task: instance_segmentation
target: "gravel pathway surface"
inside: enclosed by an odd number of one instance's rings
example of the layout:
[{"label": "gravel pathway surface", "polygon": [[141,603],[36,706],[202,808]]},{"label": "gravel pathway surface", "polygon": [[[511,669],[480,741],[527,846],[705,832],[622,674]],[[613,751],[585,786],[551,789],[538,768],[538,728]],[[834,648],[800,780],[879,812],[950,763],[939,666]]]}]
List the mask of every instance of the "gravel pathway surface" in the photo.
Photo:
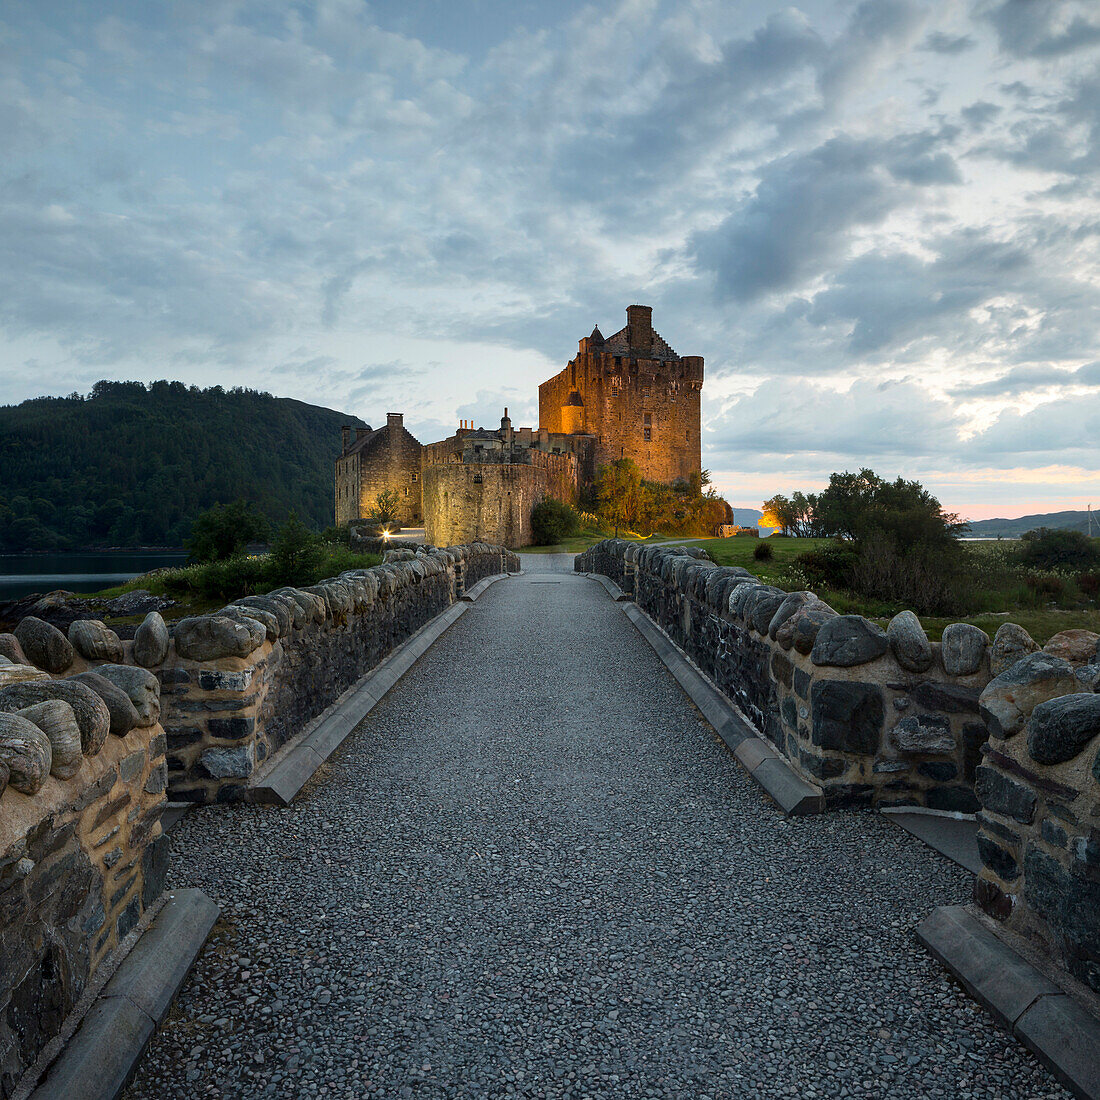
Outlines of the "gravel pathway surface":
[{"label": "gravel pathway surface", "polygon": [[967,900],[968,876],[878,814],[852,811],[788,822],[750,781],[601,586],[565,573],[570,557],[529,557],[525,575],[493,585],[387,696],[288,810],[236,805],[194,811],[174,833],[173,885],[200,885],[225,913],[127,1092],[129,1100],[206,1097],[665,1097],[740,1100],[745,1097],[1038,1098],[1067,1096],[1039,1064],[962,993],[913,940],[912,927],[936,905]]}]

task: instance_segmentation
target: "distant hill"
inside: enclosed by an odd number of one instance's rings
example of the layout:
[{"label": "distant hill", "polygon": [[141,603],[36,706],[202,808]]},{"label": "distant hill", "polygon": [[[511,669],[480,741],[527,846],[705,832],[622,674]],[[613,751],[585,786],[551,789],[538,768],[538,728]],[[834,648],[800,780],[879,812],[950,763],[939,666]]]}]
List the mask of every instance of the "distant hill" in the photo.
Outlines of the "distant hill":
[{"label": "distant hill", "polygon": [[762,516],[762,512],[756,509],[737,507],[733,507],[734,521],[738,526],[749,527],[756,526]]},{"label": "distant hill", "polygon": [[[998,518],[970,522],[969,536],[974,537],[999,538],[1017,538],[1026,532],[1039,527],[1046,527],[1056,529],[1070,529],[1088,533],[1088,511],[1064,511],[1055,513],[1031,515],[1013,519],[1004,519]],[[1093,514],[1093,534],[1100,535],[1100,514]]]},{"label": "distant hill", "polygon": [[334,463],[340,448],[340,427],[345,424],[361,426],[363,421],[347,414],[251,390],[189,387],[179,382],[102,382],[86,397],[36,398],[15,406],[0,407],[0,548],[10,551],[83,548],[182,545],[195,516],[213,504],[242,498],[253,503],[273,522],[282,523],[290,509],[315,530],[332,523]]}]

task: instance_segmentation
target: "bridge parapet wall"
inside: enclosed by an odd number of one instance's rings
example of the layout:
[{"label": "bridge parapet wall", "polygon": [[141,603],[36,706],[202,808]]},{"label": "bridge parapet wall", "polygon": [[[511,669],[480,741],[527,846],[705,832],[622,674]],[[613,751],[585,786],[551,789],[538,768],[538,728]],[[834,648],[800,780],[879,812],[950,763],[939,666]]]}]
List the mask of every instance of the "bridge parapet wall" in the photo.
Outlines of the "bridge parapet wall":
[{"label": "bridge parapet wall", "polygon": [[965,666],[924,636],[892,636],[861,616],[841,616],[810,592],[788,593],[766,584],[741,567],[723,567],[693,557],[685,548],[643,547],[620,540],[608,540],[577,557],[577,569],[610,575],[746,716],[802,776],[823,788],[828,805],[864,803],[882,807],[912,805],[973,814],[978,808],[972,784],[987,730],[979,714],[979,695],[990,679],[988,646],[971,646]]},{"label": "bridge parapet wall", "polygon": [[609,539],[576,558],[576,570],[610,575],[667,633],[803,776],[822,787],[830,807],[860,801],[881,807],[914,805],[977,814],[982,869],[975,883],[975,900],[987,913],[1037,945],[1057,964],[1100,992],[1100,639],[1085,631],[1063,631],[1040,649],[1015,623],[1002,626],[992,644],[974,627],[958,623],[945,629],[942,643],[930,643],[915,616],[903,611],[885,631],[858,616],[841,616],[809,593],[785,593],[763,584],[745,569],[719,567],[680,548],[646,547]]},{"label": "bridge parapet wall", "polygon": [[111,691],[120,679],[112,665],[103,670],[113,678],[98,691],[75,679],[55,680],[29,666],[0,666],[0,1099],[12,1096],[22,1077],[57,1034],[91,981],[162,892],[169,851],[159,820],[166,801],[165,735],[155,711],[155,678],[141,673],[140,706],[123,715],[128,693]]},{"label": "bridge parapet wall", "polygon": [[[409,637],[450,606],[472,585],[487,576],[519,570],[517,557],[501,547],[476,543],[442,549],[426,547],[386,555],[392,559],[370,569],[350,571],[305,589],[284,588],[262,596],[249,596],[212,614],[181,620],[168,631],[154,612],[131,641],[121,642],[108,630],[118,667],[145,666],[160,687],[170,798],[209,804],[247,798],[252,777],[293,737]],[[101,670],[106,662],[74,655],[70,646],[68,671]]]}]

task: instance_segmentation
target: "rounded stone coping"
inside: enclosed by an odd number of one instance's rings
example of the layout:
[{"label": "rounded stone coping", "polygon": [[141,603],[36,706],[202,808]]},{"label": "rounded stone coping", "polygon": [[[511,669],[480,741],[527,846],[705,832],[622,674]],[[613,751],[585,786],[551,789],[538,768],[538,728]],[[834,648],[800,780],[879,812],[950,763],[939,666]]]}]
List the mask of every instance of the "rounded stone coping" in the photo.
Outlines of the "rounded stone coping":
[{"label": "rounded stone coping", "polygon": [[0,853],[8,851],[49,815],[66,810],[75,804],[86,790],[100,780],[126,757],[137,751],[146,752],[155,737],[164,735],[160,723],[145,727],[136,727],[123,737],[110,736],[96,756],[83,756],[80,768],[69,779],[61,780],[51,774],[36,794],[26,795],[9,786],[0,798]]}]

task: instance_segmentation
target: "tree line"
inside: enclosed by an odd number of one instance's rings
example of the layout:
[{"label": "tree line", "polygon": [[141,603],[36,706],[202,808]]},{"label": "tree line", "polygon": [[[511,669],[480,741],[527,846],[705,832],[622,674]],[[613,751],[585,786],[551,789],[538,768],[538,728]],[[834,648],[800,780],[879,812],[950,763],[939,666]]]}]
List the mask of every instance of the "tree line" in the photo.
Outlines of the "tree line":
[{"label": "tree line", "polygon": [[94,547],[183,546],[199,513],[217,504],[247,499],[272,524],[281,524],[292,510],[314,530],[331,523],[334,461],[339,454],[341,425],[363,425],[361,420],[336,411],[250,389],[199,388],[168,380],[150,383],[100,381],[87,396],[43,397],[0,408],[0,548],[9,551],[78,549]]}]

